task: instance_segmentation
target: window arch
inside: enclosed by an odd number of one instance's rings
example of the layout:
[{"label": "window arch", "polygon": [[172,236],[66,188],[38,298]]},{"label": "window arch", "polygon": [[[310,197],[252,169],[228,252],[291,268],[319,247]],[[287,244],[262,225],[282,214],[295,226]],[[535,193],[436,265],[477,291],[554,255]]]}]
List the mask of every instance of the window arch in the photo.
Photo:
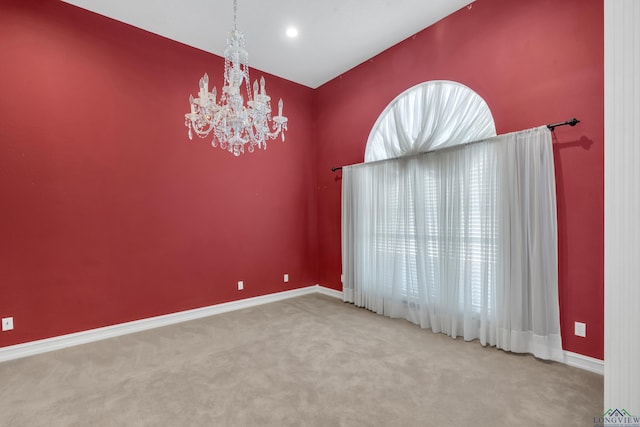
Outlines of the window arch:
[{"label": "window arch", "polygon": [[375,161],[405,156],[496,136],[495,124],[490,110],[484,99],[471,89],[458,82],[443,80],[425,82],[410,88],[399,95],[386,107],[375,123],[369,136],[365,151],[365,162]]}]

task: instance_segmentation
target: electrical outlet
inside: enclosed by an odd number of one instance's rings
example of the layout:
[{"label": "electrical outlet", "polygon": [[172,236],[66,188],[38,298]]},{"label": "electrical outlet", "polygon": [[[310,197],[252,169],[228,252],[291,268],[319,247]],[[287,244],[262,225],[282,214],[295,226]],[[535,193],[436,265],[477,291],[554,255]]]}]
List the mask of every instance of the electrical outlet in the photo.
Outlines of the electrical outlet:
[{"label": "electrical outlet", "polygon": [[244,286],[243,281],[238,281],[238,290],[243,290],[244,288]]},{"label": "electrical outlet", "polygon": [[341,274],[340,279],[342,284],[343,282],[344,284],[344,274]]},{"label": "electrical outlet", "polygon": [[586,324],[581,322],[575,322],[575,327],[574,332],[576,336],[582,337],[586,337]]},{"label": "electrical outlet", "polygon": [[284,281],[286,284],[289,280],[289,276],[288,274],[284,274]]},{"label": "electrical outlet", "polygon": [[14,329],[13,318],[14,317],[9,317],[5,318],[2,318],[2,331],[7,331],[12,330]]}]

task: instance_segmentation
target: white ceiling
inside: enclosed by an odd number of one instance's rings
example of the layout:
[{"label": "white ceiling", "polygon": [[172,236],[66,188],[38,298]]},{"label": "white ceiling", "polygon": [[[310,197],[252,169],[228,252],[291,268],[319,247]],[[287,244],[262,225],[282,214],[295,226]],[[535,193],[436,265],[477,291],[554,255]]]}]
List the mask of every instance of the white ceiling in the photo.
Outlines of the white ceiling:
[{"label": "white ceiling", "polygon": [[[238,28],[245,33],[250,66],[312,88],[317,87],[474,1],[471,0],[238,0]],[[72,4],[200,49],[222,56],[226,45],[227,32],[233,27],[233,0],[62,0]],[[286,28],[292,25],[298,28],[299,36],[292,40],[285,35]]]}]

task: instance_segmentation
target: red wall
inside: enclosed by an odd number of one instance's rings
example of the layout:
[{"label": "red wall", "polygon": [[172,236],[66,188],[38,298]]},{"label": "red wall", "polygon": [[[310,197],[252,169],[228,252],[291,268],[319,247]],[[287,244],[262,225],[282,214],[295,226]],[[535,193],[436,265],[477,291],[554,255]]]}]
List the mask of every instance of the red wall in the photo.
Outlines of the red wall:
[{"label": "red wall", "polygon": [[[472,88],[487,101],[495,117],[498,134],[577,117],[583,121],[576,128],[558,128],[555,133],[559,234],[561,317],[565,350],[603,359],[603,0],[480,0],[315,90],[266,75],[268,89],[273,98],[283,97],[290,124],[286,142],[271,141],[268,150],[239,158],[209,147],[207,140],[188,141],[182,117],[188,109],[188,94],[197,92],[197,81],[205,71],[220,87],[222,59],[57,1],[4,0],[0,5],[0,253],[0,316],[14,316],[16,330],[0,334],[0,347],[63,334],[319,283],[340,290],[340,174],[329,171],[332,166],[362,162],[367,136],[378,115],[395,96],[417,83],[437,79],[455,80]],[[573,336],[573,321],[587,322],[587,339]],[[245,280],[245,291],[236,291],[236,281]],[[282,284],[282,273],[290,273],[290,283]]]},{"label": "red wall", "polygon": [[[604,75],[603,0],[479,0],[474,3],[315,90],[314,100],[317,114],[319,283],[341,290],[340,225],[340,173],[332,173],[330,167],[362,162],[368,135],[375,121],[386,105],[407,88],[424,81],[441,79],[458,81],[472,88],[486,100],[493,113],[498,134],[566,120],[575,116],[582,121],[576,128],[562,127],[554,131],[559,231],[559,281],[563,343],[566,350],[603,359],[603,203]],[[587,322],[587,338],[580,338],[573,335],[573,321]]]},{"label": "red wall", "polygon": [[[274,99],[283,98],[290,125],[286,141],[271,141],[267,150],[238,158],[210,146],[208,140],[189,141],[183,115],[189,110],[188,95],[197,92],[199,78],[207,71],[218,88],[222,82],[223,59],[58,1],[4,0],[0,3],[0,298],[0,316],[14,316],[15,330],[0,333],[0,347],[258,295],[267,294],[317,283],[317,210],[315,188],[315,151],[310,135],[313,90],[266,74],[267,88]],[[237,280],[244,280],[245,291],[237,291]],[[289,273],[290,283],[283,283],[283,273]]]}]

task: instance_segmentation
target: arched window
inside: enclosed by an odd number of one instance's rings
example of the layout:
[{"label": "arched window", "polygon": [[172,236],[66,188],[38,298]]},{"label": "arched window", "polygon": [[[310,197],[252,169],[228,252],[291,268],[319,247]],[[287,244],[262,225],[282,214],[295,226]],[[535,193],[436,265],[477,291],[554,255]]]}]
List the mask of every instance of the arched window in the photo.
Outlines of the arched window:
[{"label": "arched window", "polygon": [[435,331],[517,352],[528,352],[545,359],[562,360],[557,283],[557,236],[553,155],[550,131],[545,126],[497,137],[492,116],[485,101],[466,86],[451,81],[433,81],[414,86],[393,100],[375,123],[366,146],[365,163],[343,167],[342,194],[343,299],[390,317],[401,317]]},{"label": "arched window", "polygon": [[451,81],[438,80],[421,83],[398,95],[384,110],[373,127],[368,139],[365,152],[365,162],[369,162],[410,155],[495,136],[496,130],[491,112],[485,101],[475,92],[463,84]]}]

